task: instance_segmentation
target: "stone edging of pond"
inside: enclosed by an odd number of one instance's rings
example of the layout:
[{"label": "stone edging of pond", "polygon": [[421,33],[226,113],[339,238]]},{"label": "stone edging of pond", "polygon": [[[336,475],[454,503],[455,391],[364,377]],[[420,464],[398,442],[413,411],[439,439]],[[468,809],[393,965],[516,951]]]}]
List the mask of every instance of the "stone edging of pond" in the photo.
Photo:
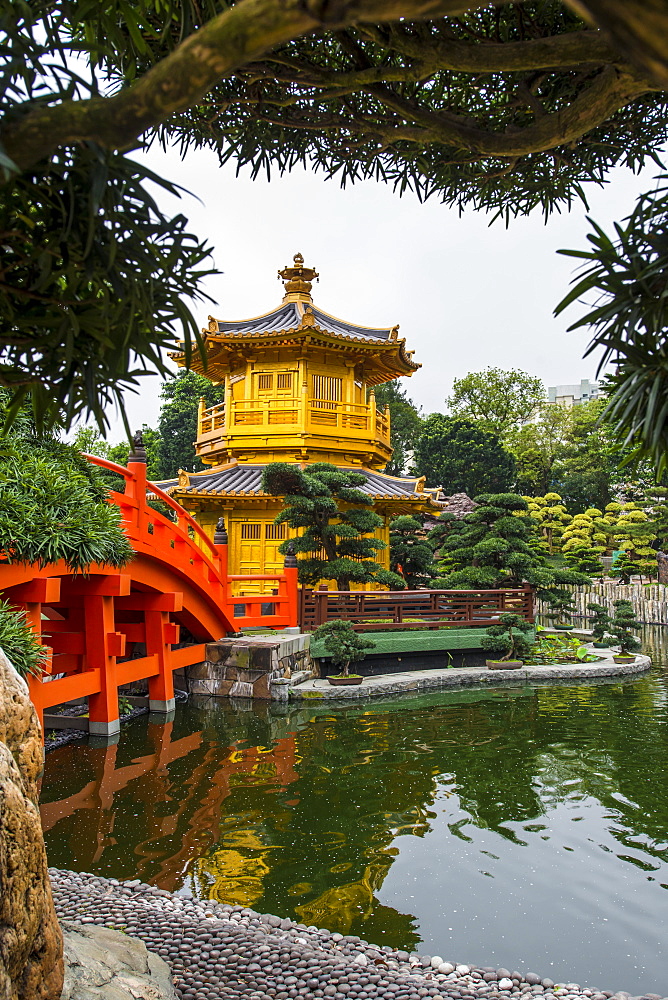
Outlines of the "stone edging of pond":
[{"label": "stone edging of pond", "polygon": [[592,989],[572,983],[558,983],[534,973],[456,963],[434,956],[413,954],[368,943],[355,936],[334,933],[242,907],[190,899],[141,883],[139,879],[123,882],[88,874],[49,869],[59,919],[114,928],[143,941],[149,951],[156,953],[170,965],[177,995],[182,1000],[310,1000],[503,1000],[539,997],[550,1000],[663,1000],[658,993],[632,997],[627,993]]},{"label": "stone edging of pond", "polygon": [[289,686],[289,700],[299,701],[330,700],[334,701],[364,699],[442,689],[475,686],[497,686],[504,683],[536,683],[567,679],[578,680],[628,676],[645,672],[652,668],[650,656],[638,655],[633,663],[615,664],[613,654],[605,651],[595,651],[601,655],[597,662],[539,666],[530,666],[512,670],[490,670],[486,668],[450,668],[410,671],[365,677],[361,685],[345,686],[330,686],[325,678],[312,679],[298,686]]}]

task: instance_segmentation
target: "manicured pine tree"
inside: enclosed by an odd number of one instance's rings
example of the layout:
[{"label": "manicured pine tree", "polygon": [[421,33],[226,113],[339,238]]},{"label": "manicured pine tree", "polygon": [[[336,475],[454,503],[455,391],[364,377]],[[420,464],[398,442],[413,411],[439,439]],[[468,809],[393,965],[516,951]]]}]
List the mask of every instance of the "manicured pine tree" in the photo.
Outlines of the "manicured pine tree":
[{"label": "manicured pine tree", "polygon": [[539,533],[536,541],[537,547],[551,555],[561,551],[561,540],[564,529],[573,519],[567,511],[560,495],[554,492],[550,492],[542,496],[533,497],[525,496],[528,506],[528,514],[538,522],[539,528]]},{"label": "manicured pine tree", "polygon": [[607,535],[601,528],[603,512],[596,508],[589,508],[583,513],[574,515],[570,523],[564,528],[561,538],[563,555],[567,564],[580,572],[594,575],[603,573],[603,565],[600,558],[606,552]]},{"label": "manicured pine tree", "polygon": [[614,602],[614,614],[610,626],[610,632],[615,638],[621,655],[631,655],[641,650],[641,641],[632,633],[641,628],[641,623],[636,619],[635,611],[631,602],[627,600],[619,600]]},{"label": "manicured pine tree", "polygon": [[649,512],[652,521],[653,529],[656,535],[658,548],[664,551],[668,550],[668,489],[664,487],[656,487],[652,490],[650,495],[652,506]]},{"label": "manicured pine tree", "polygon": [[556,585],[586,583],[591,582],[586,575],[569,570],[555,569],[546,565],[545,558],[532,545],[538,529],[531,518],[516,515],[527,512],[527,501],[517,493],[483,494],[475,498],[479,506],[460,520],[452,523],[450,532],[442,541],[440,567],[444,576],[434,581],[434,586],[446,589],[490,589],[520,587],[526,582],[536,587],[539,596],[546,596]]},{"label": "manicured pine tree", "polygon": [[385,542],[374,537],[372,533],[383,525],[382,518],[372,511],[373,501],[361,488],[366,481],[364,476],[356,472],[342,471],[327,463],[315,463],[304,469],[289,463],[271,463],[263,470],[262,487],[267,494],[284,497],[284,508],[275,519],[275,523],[285,523],[301,534],[279,545],[279,552],[286,553],[290,545],[298,557],[299,581],[306,585],[314,586],[322,580],[335,580],[339,590],[349,590],[351,583],[376,583],[394,589],[405,589],[405,580],[397,574],[386,570],[375,560],[375,554],[387,547]]},{"label": "manicured pine tree", "polygon": [[404,578],[409,589],[429,586],[434,574],[433,551],[425,536],[423,526],[417,518],[406,515],[402,515],[390,521],[390,569]]},{"label": "manicured pine tree", "polygon": [[624,583],[628,583],[633,575],[645,576],[649,579],[657,575],[657,562],[656,551],[651,544],[657,538],[651,518],[634,503],[628,503],[623,505],[613,532],[618,548],[624,552],[612,570]]}]

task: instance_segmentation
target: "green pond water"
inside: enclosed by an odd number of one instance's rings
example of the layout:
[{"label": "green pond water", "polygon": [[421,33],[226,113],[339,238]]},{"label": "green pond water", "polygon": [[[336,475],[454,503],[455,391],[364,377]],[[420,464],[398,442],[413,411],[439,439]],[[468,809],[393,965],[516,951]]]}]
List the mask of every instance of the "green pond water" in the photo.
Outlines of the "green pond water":
[{"label": "green pond water", "polygon": [[[125,879],[136,877],[169,890],[241,904],[409,950],[523,971],[604,989],[668,994],[668,678],[661,669],[629,682],[438,693],[346,708],[257,706],[211,701],[178,707],[175,721],[163,726],[141,717],[124,728],[118,746],[71,744],[48,753],[42,791],[43,818],[50,864]],[[646,636],[659,663],[666,662],[656,631]]]}]

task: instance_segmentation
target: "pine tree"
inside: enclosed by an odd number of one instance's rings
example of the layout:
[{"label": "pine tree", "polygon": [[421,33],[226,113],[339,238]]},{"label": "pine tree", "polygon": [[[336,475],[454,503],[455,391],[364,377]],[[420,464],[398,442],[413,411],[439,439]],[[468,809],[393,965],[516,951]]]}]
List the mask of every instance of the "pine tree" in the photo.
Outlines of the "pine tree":
[{"label": "pine tree", "polygon": [[528,507],[528,515],[538,522],[539,528],[539,537],[536,543],[540,549],[552,555],[561,551],[561,545],[562,535],[566,526],[571,522],[572,518],[568,512],[559,494],[554,492],[550,492],[542,496],[533,497],[525,496]]},{"label": "pine tree", "polygon": [[605,531],[601,530],[603,512],[596,508],[589,508],[584,513],[576,514],[564,529],[562,535],[562,550],[566,563],[578,571],[589,574],[603,574],[603,568],[601,557],[606,550],[607,538]]},{"label": "pine tree", "polygon": [[339,590],[349,590],[351,583],[377,583],[395,589],[404,589],[406,584],[402,577],[383,568],[374,558],[376,553],[386,548],[386,543],[371,536],[384,522],[372,509],[373,501],[361,488],[365,483],[365,477],[357,472],[342,471],[327,463],[315,463],[304,469],[288,463],[271,463],[263,470],[262,487],[266,493],[284,498],[284,508],[275,519],[275,523],[285,523],[301,533],[297,537],[284,542],[278,548],[284,554],[291,545],[298,556],[299,578],[302,584],[313,586],[322,580],[335,579]]},{"label": "pine tree", "polygon": [[656,551],[651,544],[657,537],[654,529],[654,525],[647,514],[634,503],[628,503],[623,505],[617,522],[613,530],[613,536],[617,542],[618,548],[622,550],[622,555],[617,561],[613,571],[624,583],[628,583],[634,574],[650,578],[657,575],[657,562]]},{"label": "pine tree", "polygon": [[403,576],[409,589],[429,586],[433,576],[433,550],[424,536],[423,526],[417,518],[403,514],[390,522],[390,564],[392,571]]},{"label": "pine tree", "polygon": [[442,541],[440,566],[445,576],[433,582],[436,587],[463,589],[490,589],[520,587],[526,582],[536,587],[540,597],[559,584],[591,582],[584,574],[548,567],[542,554],[537,551],[534,544],[537,533],[536,523],[530,518],[516,515],[527,511],[527,501],[516,493],[483,494],[475,498],[479,506],[460,520],[451,524],[451,530]]},{"label": "pine tree", "polygon": [[636,618],[632,603],[627,600],[619,600],[614,602],[614,614],[610,626],[610,632],[615,638],[621,655],[630,655],[640,651],[641,643],[633,633],[636,630],[641,628],[641,624]]}]

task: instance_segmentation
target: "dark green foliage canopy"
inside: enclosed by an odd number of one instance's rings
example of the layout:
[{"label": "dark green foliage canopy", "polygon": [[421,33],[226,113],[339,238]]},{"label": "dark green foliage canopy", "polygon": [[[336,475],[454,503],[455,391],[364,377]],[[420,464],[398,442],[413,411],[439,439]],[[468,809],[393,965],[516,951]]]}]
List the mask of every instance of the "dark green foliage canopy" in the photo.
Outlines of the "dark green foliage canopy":
[{"label": "dark green foliage canopy", "polygon": [[200,398],[204,397],[207,408],[224,401],[224,388],[191,371],[182,371],[164,384],[161,394],[162,402],[158,427],[159,442],[158,451],[158,468],[155,478],[166,479],[176,476],[180,468],[190,472],[198,471],[204,467],[195,454],[194,443],[197,436],[197,415]]},{"label": "dark green foliage canopy", "polygon": [[516,512],[527,510],[527,503],[521,496],[511,493],[478,495],[475,499],[479,506],[460,520],[449,521],[449,533],[442,539],[440,551],[442,576],[433,585],[449,589],[491,589],[521,587],[525,582],[535,586],[540,595],[546,595],[556,584],[589,582],[589,578],[577,572],[550,568],[544,558],[531,544],[537,528],[533,519],[525,516],[516,516]]},{"label": "dark green foliage canopy", "polygon": [[3,248],[0,266],[0,384],[14,390],[17,406],[30,394],[36,415],[51,425],[57,418],[68,426],[77,418],[90,412],[101,428],[106,425],[105,411],[121,401],[123,391],[139,384],[148,367],[166,375],[165,350],[176,347],[175,329],[181,329],[188,338],[198,335],[195,320],[185,303],[188,298],[198,298],[199,279],[212,271],[207,265],[209,250],[187,231],[185,216],[165,217],[149,190],[149,181],[174,194],[178,190],[126,156],[86,144],[76,150],[60,150],[49,162],[21,175],[1,190],[0,218]]},{"label": "dark green foliage canopy", "polygon": [[416,407],[408,397],[406,390],[396,381],[378,385],[375,390],[377,407],[388,407],[390,415],[390,441],[394,454],[384,470],[389,475],[400,476],[406,473],[409,462],[409,452],[413,451],[421,430],[422,420]]},{"label": "dark green foliage canopy", "polygon": [[[471,205],[509,216],[540,206],[545,213],[582,195],[584,181],[602,182],[609,169],[622,163],[636,169],[666,142],[666,110],[659,59],[642,56],[643,13],[635,3],[630,27],[604,35],[579,18],[577,0],[526,0],[492,5],[464,0],[353,0],[294,2],[279,0],[167,0],[103,4],[80,0],[36,4],[0,0],[1,67],[4,86],[0,162],[5,181],[0,220],[4,255],[0,267],[0,381],[21,393],[31,392],[38,414],[51,420],[60,408],[68,421],[88,410],[103,424],[103,409],[148,366],[164,372],[163,350],[182,331],[188,344],[198,331],[185,301],[196,296],[201,276],[210,272],[208,249],[187,231],[184,217],[166,218],[152,199],[150,184],[170,188],[127,155],[141,138],[214,149],[256,172],[308,163],[347,182],[368,176],[461,206]],[[609,28],[605,6],[593,4],[593,22]]]},{"label": "dark green foliage canopy", "polygon": [[315,463],[305,468],[286,463],[271,463],[263,472],[262,487],[266,493],[284,497],[285,507],[275,520],[301,532],[297,538],[282,543],[278,550],[285,553],[289,544],[294,546],[294,551],[303,557],[298,559],[300,583],[313,586],[323,579],[335,579],[340,590],[349,590],[351,582],[360,583],[375,582],[396,589],[403,589],[406,583],[399,575],[385,570],[375,560],[376,553],[386,548],[386,543],[371,536],[383,523],[381,518],[371,510],[374,501],[359,488],[366,482],[360,473],[340,470],[328,463]]},{"label": "dark green foliage canopy", "polygon": [[402,515],[390,521],[390,564],[392,571],[403,576],[409,589],[415,589],[429,586],[434,573],[433,560],[433,551],[425,536],[423,526],[417,518],[406,515]]},{"label": "dark green foliage canopy", "polygon": [[461,418],[450,418],[440,414],[432,414],[424,420],[421,433],[415,449],[415,464],[418,474],[427,476],[430,482],[441,485],[446,494],[466,493],[470,496],[483,491],[505,491],[513,485],[515,473],[515,463],[513,458],[502,446],[497,436],[479,427],[475,422]]}]

